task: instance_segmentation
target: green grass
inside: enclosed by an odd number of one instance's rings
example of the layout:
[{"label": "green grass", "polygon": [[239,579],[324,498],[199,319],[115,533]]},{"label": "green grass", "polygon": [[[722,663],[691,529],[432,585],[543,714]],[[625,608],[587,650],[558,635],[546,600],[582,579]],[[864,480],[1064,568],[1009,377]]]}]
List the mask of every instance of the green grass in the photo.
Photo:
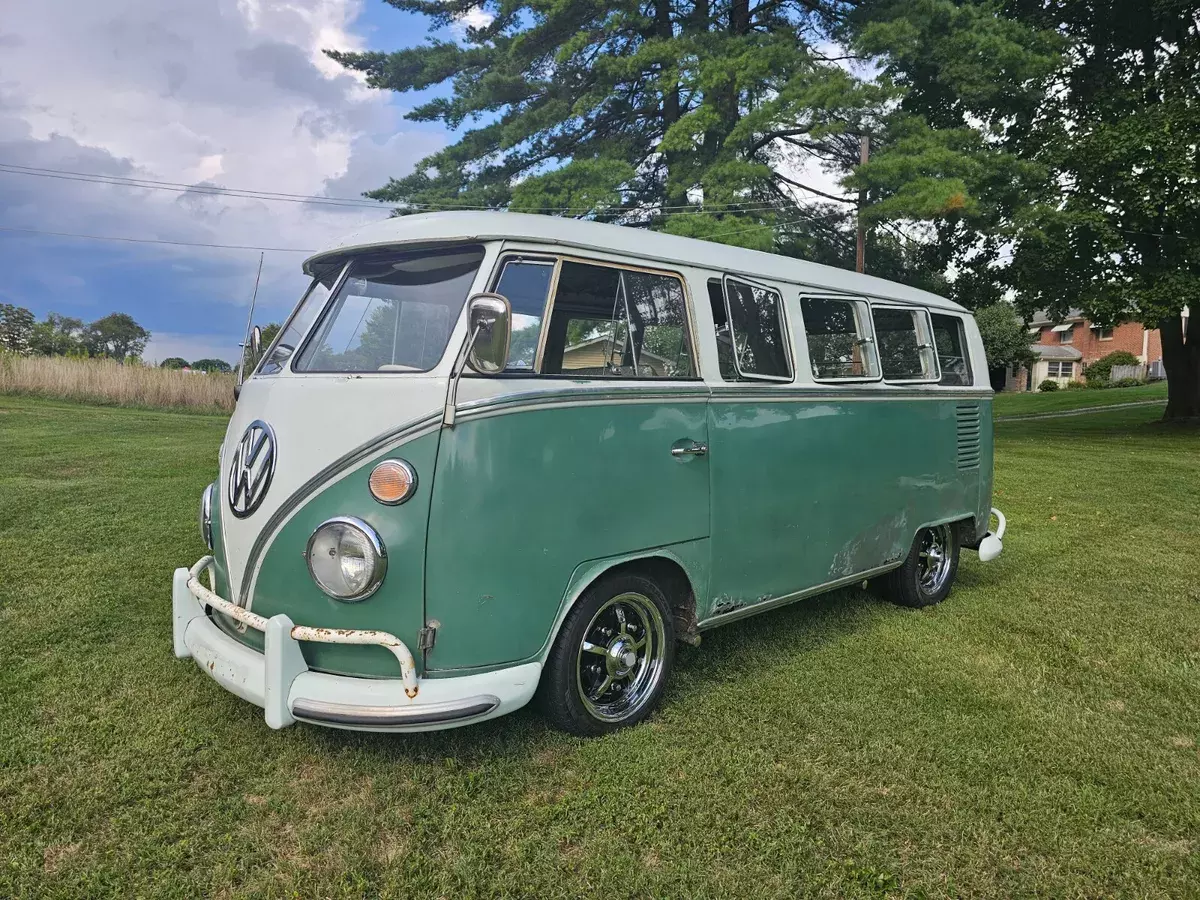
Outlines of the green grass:
[{"label": "green grass", "polygon": [[997,426],[997,499],[1011,523],[1004,556],[987,566],[965,553],[956,590],[942,606],[921,613],[894,608],[852,589],[708,633],[700,649],[683,651],[663,709],[648,724],[594,741],[552,733],[531,710],[457,732],[410,736],[360,735],[300,726],[272,733],[258,712],[171,655],[169,581],[172,568],[201,555],[194,514],[200,489],[214,476],[222,419],[0,398],[0,896],[576,896],[1183,896],[1200,884],[1200,538],[1200,437],[1157,428],[1155,407]]},{"label": "green grass", "polygon": [[1097,389],[1061,390],[1053,392],[1016,393],[1012,392],[997,393],[994,398],[993,412],[995,416],[1026,415],[1067,410],[1088,407],[1095,407],[1146,401],[1167,401],[1167,382],[1156,383],[1134,387]]}]

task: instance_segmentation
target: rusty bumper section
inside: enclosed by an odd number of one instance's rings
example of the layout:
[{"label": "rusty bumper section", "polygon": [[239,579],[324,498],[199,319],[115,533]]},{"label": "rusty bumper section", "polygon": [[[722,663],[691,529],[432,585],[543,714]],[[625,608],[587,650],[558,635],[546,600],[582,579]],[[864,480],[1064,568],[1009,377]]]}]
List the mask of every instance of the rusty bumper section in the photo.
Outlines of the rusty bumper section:
[{"label": "rusty bumper section", "polygon": [[[175,656],[192,659],[224,688],[263,708],[268,726],[279,729],[300,720],[342,728],[391,731],[426,730],[449,727],[506,712],[527,702],[536,685],[541,666],[515,668],[511,677],[497,685],[470,678],[425,681],[430,689],[422,693],[412,653],[402,641],[387,632],[331,629],[296,626],[285,614],[266,618],[223,599],[201,583],[199,578],[213,564],[212,556],[203,558],[190,569],[177,568],[173,581],[173,631]],[[300,650],[300,641],[377,645],[385,647],[396,657],[401,676],[400,680],[364,679],[310,672]],[[263,653],[239,643],[219,629],[207,615],[210,607],[265,634]]]}]

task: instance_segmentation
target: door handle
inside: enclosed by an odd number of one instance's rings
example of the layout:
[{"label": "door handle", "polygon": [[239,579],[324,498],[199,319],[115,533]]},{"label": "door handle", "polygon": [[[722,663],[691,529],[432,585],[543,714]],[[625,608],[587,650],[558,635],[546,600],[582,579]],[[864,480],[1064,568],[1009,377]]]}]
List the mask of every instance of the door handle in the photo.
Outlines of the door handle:
[{"label": "door handle", "polygon": [[671,455],[678,458],[690,455],[698,456],[702,456],[706,454],[708,449],[706,445],[698,442],[692,442],[691,446],[674,447],[670,450]]}]

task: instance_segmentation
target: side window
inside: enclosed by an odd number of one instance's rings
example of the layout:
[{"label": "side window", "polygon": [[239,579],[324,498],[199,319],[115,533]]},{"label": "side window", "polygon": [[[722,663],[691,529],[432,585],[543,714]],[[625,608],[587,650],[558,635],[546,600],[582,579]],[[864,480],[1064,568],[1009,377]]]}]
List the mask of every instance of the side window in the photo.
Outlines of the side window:
[{"label": "side window", "polygon": [[728,317],[733,339],[734,361],[738,372],[743,378],[788,381],[792,378],[789,349],[786,345],[781,294],[776,291],[727,276],[724,281]]},{"label": "side window", "polygon": [[964,326],[961,318],[954,316],[938,314],[931,314],[934,339],[941,373],[939,385],[968,386],[974,383],[966,343]]},{"label": "side window", "polygon": [[720,376],[723,380],[732,382],[739,380],[734,358],[733,341],[728,321],[728,315],[721,280],[713,278],[708,280],[707,286],[714,323]]},{"label": "side window", "polygon": [[815,297],[801,298],[802,315],[814,380],[822,381],[851,380],[873,380],[879,377],[878,359],[868,325],[866,305],[863,301]]},{"label": "side window", "polygon": [[682,282],[676,277],[613,267],[563,261],[546,336],[542,374],[637,378],[693,378],[695,372]]},{"label": "side window", "polygon": [[923,309],[902,309],[876,306],[873,310],[874,328],[883,377],[890,381],[934,381],[938,380],[937,361],[934,349],[928,312]]},{"label": "side window", "polygon": [[494,290],[509,299],[512,311],[512,329],[508,364],[505,370],[511,372],[533,372],[547,297],[556,263],[552,260],[526,260],[514,258],[505,261]]}]

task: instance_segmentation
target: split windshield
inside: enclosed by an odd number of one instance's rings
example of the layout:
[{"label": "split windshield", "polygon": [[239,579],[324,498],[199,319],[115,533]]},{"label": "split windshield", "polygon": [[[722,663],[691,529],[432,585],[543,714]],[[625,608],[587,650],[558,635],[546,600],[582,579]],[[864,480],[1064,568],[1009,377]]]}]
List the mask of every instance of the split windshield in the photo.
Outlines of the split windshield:
[{"label": "split windshield", "polygon": [[475,246],[436,251],[374,253],[354,258],[350,270],[294,363],[295,372],[410,372],[431,370],[441,358],[483,258],[483,249]]}]

